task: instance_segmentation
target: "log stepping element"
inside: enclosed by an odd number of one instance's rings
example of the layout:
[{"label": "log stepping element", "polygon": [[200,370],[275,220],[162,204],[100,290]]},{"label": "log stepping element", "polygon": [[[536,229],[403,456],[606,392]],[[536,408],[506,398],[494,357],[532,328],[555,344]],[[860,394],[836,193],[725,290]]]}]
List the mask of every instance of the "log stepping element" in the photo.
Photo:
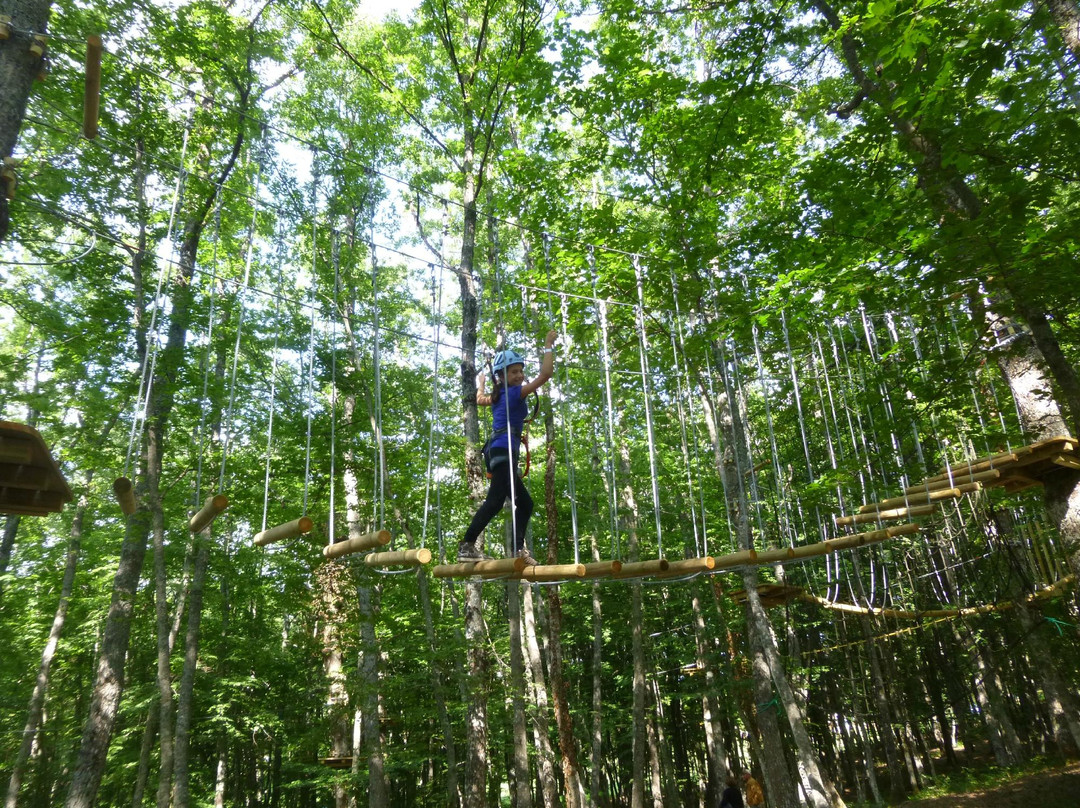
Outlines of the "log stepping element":
[{"label": "log stepping element", "polygon": [[73,500],[73,495],[59,467],[39,433],[30,426],[7,421],[0,421],[0,513],[12,515],[41,516],[60,512],[65,504]]},{"label": "log stepping element", "polygon": [[951,464],[919,483],[905,488],[904,495],[861,506],[857,514],[837,517],[833,520],[838,527],[903,518],[914,518],[932,515],[937,505],[986,488],[1001,487],[1008,493],[1014,493],[1041,485],[1044,478],[1068,470],[1080,470],[1080,456],[1077,439],[1066,436],[1058,436],[1013,450]]}]

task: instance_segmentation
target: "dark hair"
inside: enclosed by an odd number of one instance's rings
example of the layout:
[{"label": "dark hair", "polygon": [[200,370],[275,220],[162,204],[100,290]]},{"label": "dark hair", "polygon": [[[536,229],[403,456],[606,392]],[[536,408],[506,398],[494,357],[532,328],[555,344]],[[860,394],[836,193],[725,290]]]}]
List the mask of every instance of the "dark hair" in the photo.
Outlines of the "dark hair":
[{"label": "dark hair", "polygon": [[505,374],[504,370],[499,372],[493,372],[493,388],[490,395],[491,402],[491,406],[495,406],[499,400],[503,391],[504,385]]}]

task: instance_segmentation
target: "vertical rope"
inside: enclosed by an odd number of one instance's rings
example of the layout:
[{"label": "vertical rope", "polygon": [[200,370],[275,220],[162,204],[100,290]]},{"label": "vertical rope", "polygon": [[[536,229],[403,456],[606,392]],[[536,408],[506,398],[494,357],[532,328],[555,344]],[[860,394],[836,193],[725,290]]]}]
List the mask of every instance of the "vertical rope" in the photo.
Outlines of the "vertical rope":
[{"label": "vertical rope", "polygon": [[[328,530],[327,542],[331,545],[335,542],[336,448],[337,380],[336,375],[337,337],[337,314],[339,310],[340,286],[340,269],[338,263],[334,261],[333,299],[330,314],[330,343],[329,348],[331,360],[330,414],[330,452]],[[337,230],[332,228],[332,237],[337,239]]]},{"label": "vertical rope", "polygon": [[214,276],[216,272],[218,248],[220,240],[221,200],[219,195],[215,216],[215,233],[211,265],[213,269],[207,282],[210,288],[207,333],[207,346],[204,362],[204,375],[201,399],[197,457],[196,479],[194,504],[197,509],[202,501],[201,487],[206,441],[206,424],[207,412],[210,406],[208,389],[213,353],[213,329],[214,325],[217,281]]},{"label": "vertical rope", "polygon": [[435,447],[436,424],[438,416],[439,360],[441,322],[442,282],[437,283],[435,266],[432,262],[429,266],[431,277],[432,313],[432,328],[434,340],[432,395],[432,404],[428,443],[428,453],[425,480],[424,512],[421,536],[421,548],[426,547],[426,539],[429,516],[429,510]]},{"label": "vertical rope", "polygon": [[611,379],[611,359],[609,343],[607,311],[607,300],[599,298],[597,290],[597,275],[594,249],[590,246],[588,253],[588,261],[592,282],[593,296],[597,304],[597,310],[602,339],[602,355],[604,370],[606,404],[605,408],[606,420],[605,446],[608,465],[608,505],[614,558],[621,559],[621,540],[618,516],[617,496],[615,466],[614,412]]},{"label": "vertical rope", "polygon": [[[385,523],[385,451],[382,424],[380,321],[378,267],[375,243],[373,239],[369,244],[372,270],[373,306],[373,336],[374,400],[377,456],[376,463],[377,484],[376,489],[376,529],[381,530]],[[339,269],[335,261],[335,276],[338,276]]]},{"label": "vertical rope", "polygon": [[648,360],[648,343],[644,319],[644,298],[642,274],[640,264],[640,256],[634,255],[632,261],[634,269],[638,296],[637,321],[641,367],[646,419],[651,481],[658,550],[658,557],[662,559],[664,555],[661,522],[661,513],[658,477],[656,467],[656,449],[651,404],[650,374]]},{"label": "vertical rope", "polygon": [[[303,514],[307,516],[311,473],[312,420],[314,407],[315,343],[316,318],[315,289],[317,278],[317,226],[319,177],[317,171],[317,151],[314,151],[312,160],[314,175],[312,181],[311,209],[312,213],[312,237],[311,282],[309,289],[309,307],[310,315],[306,403],[307,415],[304,483],[303,494]],[[330,541],[334,539],[331,534]]]},{"label": "vertical rope", "polygon": [[[704,533],[704,504],[702,504],[702,518],[701,535],[698,530],[697,508],[694,496],[692,468],[689,449],[685,410],[683,404],[682,371],[679,360],[681,351],[685,361],[685,346],[683,336],[683,326],[679,300],[679,293],[673,264],[670,271],[674,312],[672,316],[671,338],[676,384],[676,400],[681,432],[681,446],[686,473],[688,498],[690,504],[695,552],[696,556],[702,556],[702,537]],[[689,406],[691,419],[693,419],[692,397],[690,393],[689,375],[687,373],[687,401]],[[704,543],[707,549],[707,539]]]},{"label": "vertical rope", "polygon": [[218,487],[219,491],[224,490],[225,477],[229,448],[232,436],[236,384],[245,311],[246,291],[249,285],[254,248],[262,167],[260,162],[257,169],[252,206],[252,217],[249,229],[243,280],[237,295],[239,308],[232,366],[229,384],[229,395],[227,413],[225,421],[221,463]]},{"label": "vertical rope", "polygon": [[[151,321],[147,330],[147,340],[141,373],[140,384],[135,403],[124,468],[124,477],[130,476],[133,456],[137,456],[141,450],[141,434],[136,431],[140,420],[139,412],[142,411],[142,424],[147,420],[153,376],[156,368],[156,360],[159,347],[159,312],[163,313],[164,303],[161,299],[162,291],[167,277],[171,278],[174,263],[171,255],[170,258],[162,261],[158,274],[157,282],[151,314]],[[186,174],[186,154],[189,140],[193,108],[189,113],[183,140],[180,161],[166,236],[166,241],[175,255],[175,247],[172,241],[174,224],[181,197],[181,192]]]},{"label": "vertical rope", "polygon": [[[270,391],[264,478],[264,495],[261,530],[265,532],[268,518],[269,486],[273,429],[276,404],[276,378],[278,362],[278,347],[280,330],[277,326],[277,321],[280,309],[281,296],[275,296],[275,300],[272,323],[274,324],[274,340],[272,352],[271,382]],[[277,272],[276,287],[280,290],[282,283],[282,271],[284,259],[283,236],[279,228],[277,259]]]},{"label": "vertical rope", "polygon": [[[553,382],[552,401],[559,401],[557,410],[561,421],[565,463],[567,471],[567,486],[571,512],[571,522],[575,564],[580,563],[580,549],[575,476],[572,433],[572,425],[567,414],[565,387],[560,385],[559,379],[561,371],[563,380],[568,382],[568,373],[560,362],[555,371]],[[555,319],[552,303],[550,245],[551,241],[549,233],[543,232],[542,239],[546,284],[546,303],[549,323],[553,323]],[[567,301],[564,295],[560,295],[560,331],[564,348],[569,349],[569,343],[567,328]]]}]

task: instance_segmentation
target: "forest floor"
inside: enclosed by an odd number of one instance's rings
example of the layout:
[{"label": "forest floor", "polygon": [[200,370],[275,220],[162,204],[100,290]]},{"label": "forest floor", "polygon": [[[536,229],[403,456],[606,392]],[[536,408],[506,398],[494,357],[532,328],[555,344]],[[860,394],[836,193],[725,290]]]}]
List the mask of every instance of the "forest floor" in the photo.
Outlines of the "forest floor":
[{"label": "forest floor", "polygon": [[1080,808],[1080,762],[1074,761],[1066,765],[1049,768],[1019,777],[1006,783],[968,792],[914,800],[902,803],[903,808],[991,808],[1028,808],[1033,805],[1042,808]]}]

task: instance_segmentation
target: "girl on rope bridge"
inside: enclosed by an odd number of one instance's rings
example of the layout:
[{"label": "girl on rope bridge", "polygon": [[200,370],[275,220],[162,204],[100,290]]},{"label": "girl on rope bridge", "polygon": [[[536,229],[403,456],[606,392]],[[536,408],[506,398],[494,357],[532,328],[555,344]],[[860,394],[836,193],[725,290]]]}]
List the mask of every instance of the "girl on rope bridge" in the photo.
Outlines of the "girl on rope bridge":
[{"label": "girl on rope bridge", "polygon": [[533,510],[533,502],[518,472],[518,460],[523,424],[528,412],[527,397],[551,379],[554,369],[554,343],[558,334],[553,329],[547,333],[540,372],[532,381],[525,382],[524,357],[511,349],[496,353],[492,367],[494,387],[490,394],[486,393],[484,373],[478,374],[477,405],[493,407],[492,436],[483,451],[490,479],[490,486],[485,499],[474,516],[458,548],[458,562],[483,561],[484,556],[476,544],[479,535],[500,510],[507,499],[511,500],[513,515],[513,552],[530,566],[539,564],[524,545],[526,528]]}]

